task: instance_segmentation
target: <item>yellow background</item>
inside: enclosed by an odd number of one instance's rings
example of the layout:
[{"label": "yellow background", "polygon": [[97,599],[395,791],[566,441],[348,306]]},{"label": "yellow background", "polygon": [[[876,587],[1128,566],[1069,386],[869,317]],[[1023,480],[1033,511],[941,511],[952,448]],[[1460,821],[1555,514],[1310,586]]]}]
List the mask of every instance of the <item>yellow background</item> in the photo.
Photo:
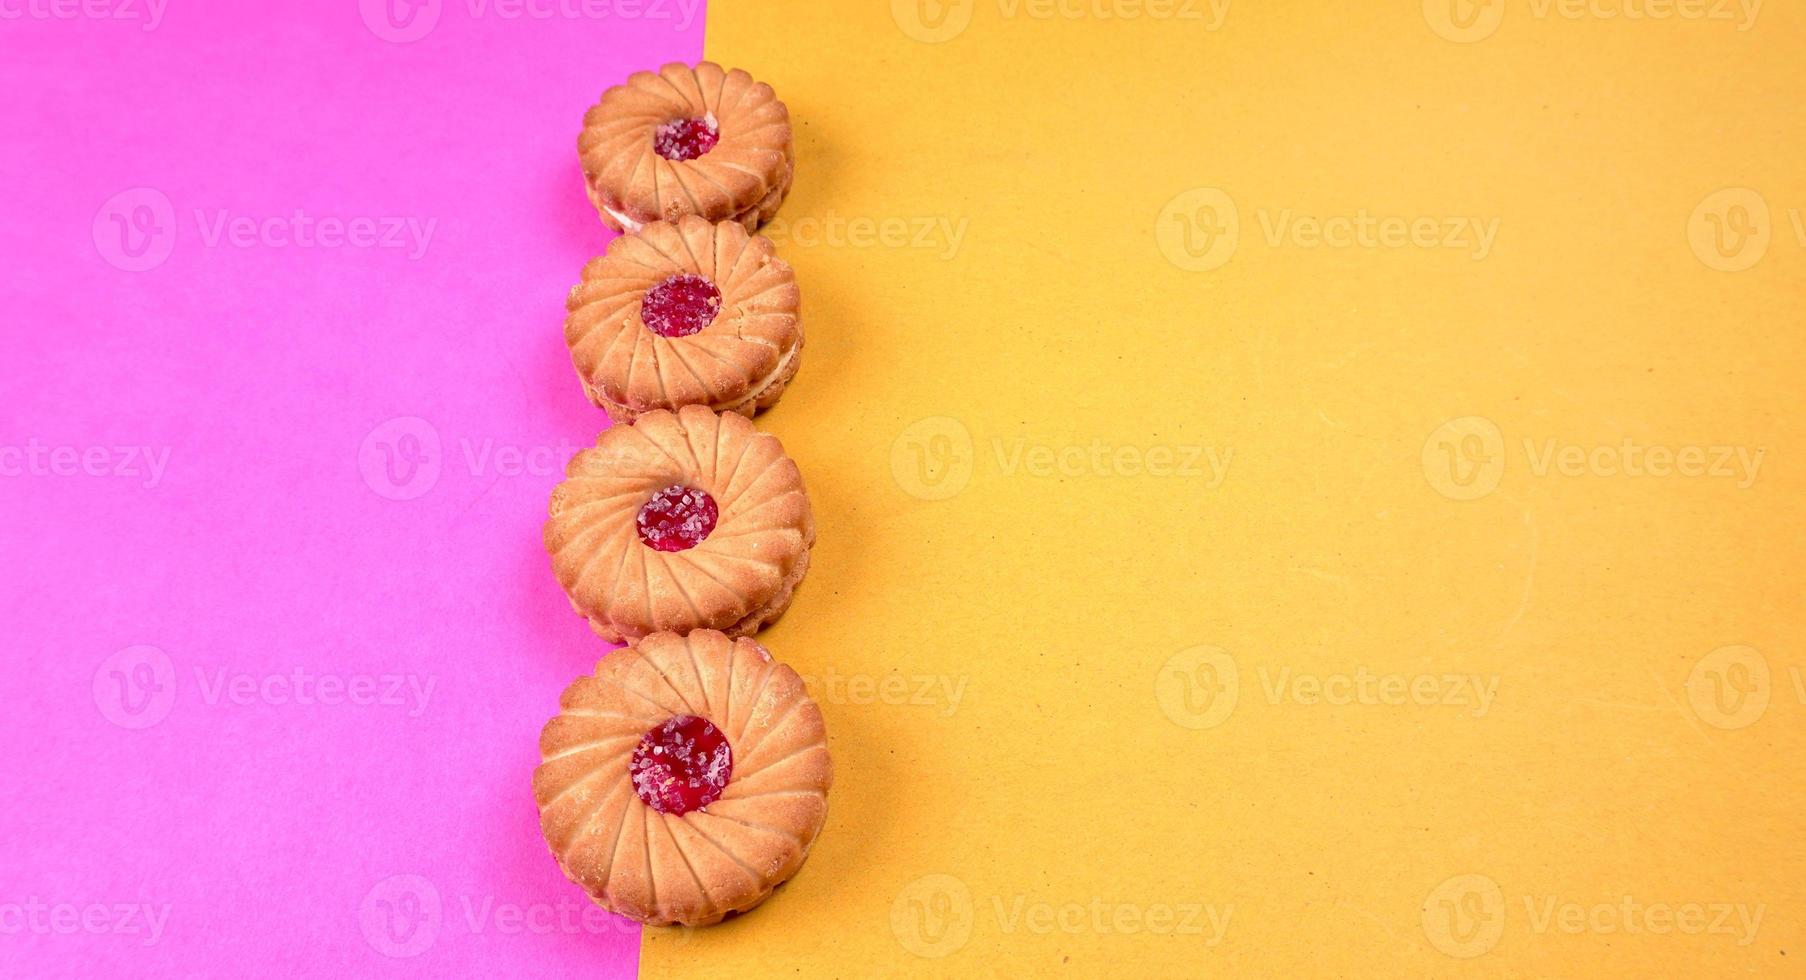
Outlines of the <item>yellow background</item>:
[{"label": "yellow background", "polygon": [[[828,826],[808,866],[761,911],[698,933],[647,931],[645,976],[1374,974],[1378,975],[1799,975],[1806,960],[1802,559],[1806,254],[1792,209],[1806,208],[1805,9],[1770,1],[1747,31],[1734,22],[1562,16],[1527,0],[1493,0],[1463,32],[1435,2],[1235,2],[1214,30],[1208,2],[1175,5],[1204,19],[1102,17],[1090,2],[1043,20],[1037,4],[714,0],[706,53],[773,83],[797,122],[798,179],[772,233],[803,283],[808,346],[801,376],[762,423],[804,466],[820,525],[813,569],[789,615],[761,639],[805,675],[824,704],[838,771]],[[1282,219],[1371,216],[1499,221],[1492,248],[1315,246],[1267,231]],[[1448,691],[1446,674],[1497,679],[1491,704],[1307,704],[1281,681],[1363,672]],[[1613,467],[1624,445],[1764,453],[1754,477],[1624,475]],[[1729,934],[1632,934],[1594,906],[1730,906]],[[862,233],[852,219],[961,226],[924,249]],[[1619,447],[1570,471],[1535,466],[1548,447]],[[1224,480],[1182,460],[1205,446],[1230,459]],[[1573,934],[1542,914],[1572,904],[1590,918]],[[1240,227],[1233,252],[1210,252],[1204,229]],[[1734,232],[1715,252],[1713,214]],[[1734,909],[1763,916],[1750,938]]]}]

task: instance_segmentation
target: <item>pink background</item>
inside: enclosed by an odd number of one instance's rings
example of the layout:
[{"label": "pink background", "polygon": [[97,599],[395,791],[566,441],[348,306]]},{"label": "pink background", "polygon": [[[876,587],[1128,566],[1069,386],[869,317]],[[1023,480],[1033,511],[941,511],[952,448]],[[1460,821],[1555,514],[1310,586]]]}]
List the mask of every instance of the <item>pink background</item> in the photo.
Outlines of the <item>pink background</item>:
[{"label": "pink background", "polygon": [[[581,397],[560,339],[563,294],[607,236],[582,196],[573,143],[583,108],[634,68],[700,56],[700,3],[565,3],[578,16],[507,16],[509,0],[396,3],[421,18],[393,28],[376,0],[36,2],[38,14],[0,21],[0,176],[6,188],[0,287],[0,552],[4,557],[6,779],[0,782],[0,976],[631,976],[637,964],[638,929],[589,908],[544,852],[529,789],[537,733],[564,685],[605,651],[556,588],[538,541],[544,505],[563,459],[606,423]],[[126,920],[122,905],[168,915],[155,939],[142,910]],[[384,243],[389,218],[402,219],[399,248]],[[295,212],[344,226],[296,228]]]}]

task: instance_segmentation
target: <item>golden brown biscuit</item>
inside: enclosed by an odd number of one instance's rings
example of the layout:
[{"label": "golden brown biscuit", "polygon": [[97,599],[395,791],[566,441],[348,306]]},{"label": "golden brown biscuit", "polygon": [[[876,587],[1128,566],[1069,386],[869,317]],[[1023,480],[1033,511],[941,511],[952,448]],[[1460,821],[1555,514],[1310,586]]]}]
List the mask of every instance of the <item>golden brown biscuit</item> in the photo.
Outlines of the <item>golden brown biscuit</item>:
[{"label": "golden brown biscuit", "polygon": [[815,528],[801,473],[774,436],[758,432],[746,417],[691,405],[677,412],[649,411],[631,425],[614,425],[600,434],[596,446],[574,455],[552,496],[543,538],[556,576],[575,608],[605,640],[619,642],[666,630],[718,629],[734,636],[750,635],[783,612],[807,569]]},{"label": "golden brown biscuit", "polygon": [[655,222],[611,242],[605,254],[590,261],[567,299],[566,342],[587,397],[616,421],[630,421],[646,411],[696,404],[749,416],[776,403],[798,369],[803,338],[800,322],[800,293],[790,266],[777,257],[771,242],[730,221],[714,223],[686,215],[675,222]]},{"label": "golden brown biscuit", "polygon": [[706,60],[693,68],[680,63],[665,64],[657,72],[637,71],[622,85],[611,87],[586,114],[578,146],[588,194],[605,223],[616,230],[634,231],[645,223],[693,214],[711,221],[735,220],[752,232],[775,214],[790,186],[795,163],[788,111],[767,84],[756,82],[743,70],[728,71]]},{"label": "golden brown biscuit", "polygon": [[604,908],[648,924],[707,925],[757,905],[800,869],[825,822],[832,769],[822,716],[797,674],[753,641],[706,630],[683,636],[658,632],[603,658],[592,675],[577,679],[562,694],[559,713],[543,728],[533,785],[543,835],[564,873]]}]

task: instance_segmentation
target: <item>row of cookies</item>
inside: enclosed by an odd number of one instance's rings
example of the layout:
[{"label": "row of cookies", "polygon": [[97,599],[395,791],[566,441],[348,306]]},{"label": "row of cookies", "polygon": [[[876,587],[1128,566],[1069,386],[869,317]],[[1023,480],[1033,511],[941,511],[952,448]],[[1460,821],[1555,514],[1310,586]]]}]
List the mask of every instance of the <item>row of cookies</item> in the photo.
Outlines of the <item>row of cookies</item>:
[{"label": "row of cookies", "polygon": [[636,73],[587,112],[578,146],[588,195],[605,225],[624,233],[586,266],[566,302],[565,337],[583,392],[616,423],[571,460],[551,499],[543,543],[572,606],[603,639],[628,643],[566,689],[540,740],[541,761],[533,780],[543,834],[561,869],[602,907],[650,924],[706,925],[755,906],[798,870],[823,826],[832,773],[822,716],[797,674],[748,637],[783,613],[808,568],[815,525],[800,471],[774,436],[757,431],[750,418],[777,402],[797,372],[803,340],[797,278],[757,229],[775,214],[793,180],[794,150],[788,111],[769,86],[707,62]]}]

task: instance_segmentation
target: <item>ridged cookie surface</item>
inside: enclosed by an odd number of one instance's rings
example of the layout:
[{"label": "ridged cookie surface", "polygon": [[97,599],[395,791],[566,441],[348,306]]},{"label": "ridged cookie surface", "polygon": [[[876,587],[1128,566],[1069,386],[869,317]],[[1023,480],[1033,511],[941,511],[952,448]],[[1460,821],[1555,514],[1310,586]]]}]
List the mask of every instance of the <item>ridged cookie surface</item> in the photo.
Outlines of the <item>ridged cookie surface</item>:
[{"label": "ridged cookie surface", "polygon": [[[567,300],[566,340],[579,379],[591,401],[618,421],[629,421],[651,409],[676,409],[693,404],[750,415],[775,403],[798,368],[803,338],[800,320],[800,294],[792,268],[776,255],[771,242],[730,221],[713,223],[688,215],[675,222],[655,222],[612,241],[605,254],[589,261]],[[664,336],[649,327],[641,312],[648,293],[660,285],[684,277],[699,277],[719,291],[719,308],[707,326],[687,335]]]},{"label": "ridged cookie surface", "polygon": [[[541,762],[532,780],[543,833],[562,870],[599,904],[622,915],[651,924],[706,925],[755,906],[800,869],[825,821],[832,771],[822,714],[793,669],[777,663],[755,642],[699,630],[684,637],[660,632],[604,657],[592,674],[575,680],[560,697],[560,713],[545,726],[540,737]],[[637,746],[657,726],[688,715],[708,720],[726,736],[732,753],[731,773],[718,800],[681,814],[659,811],[642,800],[628,771]]]},{"label": "ridged cookie surface", "polygon": [[[750,635],[783,612],[806,571],[814,534],[812,514],[800,471],[774,436],[758,432],[744,416],[690,405],[677,412],[649,411],[632,424],[617,424],[602,432],[595,445],[573,457],[552,497],[542,537],[555,574],[576,609],[602,638],[618,643],[660,631],[721,630],[735,636]],[[647,544],[637,518],[655,496],[676,486],[697,489],[711,498],[719,514],[707,536],[686,550],[661,550]]]},{"label": "ridged cookie surface", "polygon": [[[747,72],[705,61],[693,67],[679,63],[665,64],[657,72],[637,71],[624,84],[609,88],[586,114],[577,146],[589,193],[604,221],[619,230],[633,230],[643,223],[695,214],[711,221],[736,220],[753,230],[773,216],[788,189],[794,166],[792,132],[788,112],[769,85],[755,81]],[[661,126],[683,119],[705,120],[713,125],[717,142],[702,155],[689,159],[670,159],[657,153],[654,142]]]}]

